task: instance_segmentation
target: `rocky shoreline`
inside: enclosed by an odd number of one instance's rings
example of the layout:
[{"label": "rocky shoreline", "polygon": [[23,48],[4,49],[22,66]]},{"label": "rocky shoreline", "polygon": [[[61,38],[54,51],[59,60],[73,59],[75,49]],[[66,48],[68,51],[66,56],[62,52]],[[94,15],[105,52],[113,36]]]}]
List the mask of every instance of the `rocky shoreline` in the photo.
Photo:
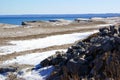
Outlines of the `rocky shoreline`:
[{"label": "rocky shoreline", "polygon": [[115,26],[110,26],[110,28],[100,28],[98,33],[92,35],[88,37],[88,38],[78,42],[77,44],[70,47],[68,49],[66,53],[62,52],[56,52],[56,54],[47,58],[40,63],[40,64],[42,67],[51,66],[51,65],[55,67],[55,68],[51,74],[47,79],[48,80],[119,80],[120,78],[120,28],[116,29]]}]

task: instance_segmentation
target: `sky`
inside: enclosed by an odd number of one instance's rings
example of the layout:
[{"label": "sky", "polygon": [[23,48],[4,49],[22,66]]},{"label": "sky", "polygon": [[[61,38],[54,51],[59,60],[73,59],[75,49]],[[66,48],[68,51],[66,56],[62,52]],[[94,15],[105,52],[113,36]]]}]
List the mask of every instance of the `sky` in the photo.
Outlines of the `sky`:
[{"label": "sky", "polygon": [[97,13],[120,13],[120,0],[0,0],[0,14],[28,14],[80,14]]}]

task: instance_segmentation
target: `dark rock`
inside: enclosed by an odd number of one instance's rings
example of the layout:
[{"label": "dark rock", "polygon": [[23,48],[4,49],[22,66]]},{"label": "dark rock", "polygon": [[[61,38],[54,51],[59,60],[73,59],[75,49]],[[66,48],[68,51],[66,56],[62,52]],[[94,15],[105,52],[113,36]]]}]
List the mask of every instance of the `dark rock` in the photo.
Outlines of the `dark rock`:
[{"label": "dark rock", "polygon": [[88,73],[89,69],[87,65],[81,65],[85,63],[85,61],[80,59],[77,61],[76,61],[72,59],[68,61],[67,66],[68,72],[72,74],[76,74],[77,73],[81,76]]},{"label": "dark rock", "polygon": [[85,46],[85,42],[79,41],[76,45],[83,47]]},{"label": "dark rock", "polygon": [[104,38],[99,36],[98,37],[94,37],[90,39],[90,42],[93,44],[101,44],[102,43]]},{"label": "dark rock", "polygon": [[[115,26],[110,26],[110,28],[103,28],[99,29],[99,34],[94,34],[89,37],[86,39],[82,41],[80,41],[76,44],[68,48],[66,54],[62,54],[59,52],[55,55],[44,60],[43,65],[44,63],[46,67],[48,65],[46,64],[57,66],[55,65],[59,66],[53,72],[53,73],[55,72],[57,73],[53,76],[50,76],[48,80],[57,80],[55,79],[62,80],[83,80],[81,79],[89,80],[93,79],[94,80],[104,80],[108,79],[119,80],[120,78],[120,38],[118,32],[117,34],[117,29],[115,29]],[[120,27],[118,30],[120,34],[120,29]],[[49,59],[51,60],[48,60]]]},{"label": "dark rock", "polygon": [[79,54],[77,55],[80,55],[84,53],[85,53],[86,50],[83,48],[81,48],[77,50]]},{"label": "dark rock", "polygon": [[120,33],[120,25],[118,29],[119,35]]},{"label": "dark rock", "polygon": [[110,28],[110,34],[112,35],[117,34],[117,28],[116,30],[114,25],[111,25]]},{"label": "dark rock", "polygon": [[81,47],[79,46],[74,45],[70,47],[72,47],[72,49],[79,49]]},{"label": "dark rock", "polygon": [[13,72],[17,71],[17,68],[13,67],[9,67],[11,66],[7,67],[1,67],[0,70],[0,74],[6,73],[9,72]]},{"label": "dark rock", "polygon": [[20,24],[25,25],[26,25],[26,22],[23,22]]},{"label": "dark rock", "polygon": [[42,67],[54,65],[59,65],[60,63],[63,64],[60,62],[64,62],[68,59],[64,56],[64,52],[61,52],[57,51],[56,54],[47,58],[40,63]]},{"label": "dark rock", "polygon": [[[91,45],[86,53],[86,56],[89,56],[90,55],[95,57],[98,53],[98,51],[99,51],[103,48],[102,47],[99,43],[98,45]],[[99,52],[99,53],[100,53],[101,52]]]},{"label": "dark rock", "polygon": [[51,59],[47,58],[47,59],[44,60],[39,64],[43,67],[45,67],[50,65]]},{"label": "dark rock", "polygon": [[55,58],[51,60],[51,64],[53,65],[57,65],[61,63],[62,64],[61,62],[65,62],[67,59],[63,57],[59,58]]},{"label": "dark rock", "polygon": [[101,36],[105,36],[105,35],[109,34],[109,29],[105,27],[103,28],[101,28],[99,29],[100,33]]},{"label": "dark rock", "polygon": [[68,54],[73,53],[73,49],[71,48],[72,47],[68,48],[66,53],[70,53]]},{"label": "dark rock", "polygon": [[103,51],[111,51],[114,47],[114,38],[106,37],[102,44]]},{"label": "dark rock", "polygon": [[103,64],[103,61],[101,59],[97,58],[98,59],[94,60],[94,71],[98,72],[99,73],[102,68]]},{"label": "dark rock", "polygon": [[90,61],[92,61],[94,59],[93,56],[89,56],[85,58],[85,60]]}]

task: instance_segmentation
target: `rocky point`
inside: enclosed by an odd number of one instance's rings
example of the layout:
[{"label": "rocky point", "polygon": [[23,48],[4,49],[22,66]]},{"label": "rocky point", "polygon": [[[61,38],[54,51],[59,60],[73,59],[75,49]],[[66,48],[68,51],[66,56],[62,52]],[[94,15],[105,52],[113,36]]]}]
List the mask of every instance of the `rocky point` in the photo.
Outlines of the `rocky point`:
[{"label": "rocky point", "polygon": [[119,80],[120,78],[120,28],[115,28],[115,26],[110,26],[109,28],[105,27],[106,28],[100,28],[98,33],[96,33],[88,37],[88,38],[81,41],[80,41],[74,45],[68,48],[67,52],[66,53],[62,52],[56,52],[56,54],[47,58],[40,63],[40,64],[42,67],[49,66],[53,65],[55,68],[51,74],[47,79],[48,80]]}]

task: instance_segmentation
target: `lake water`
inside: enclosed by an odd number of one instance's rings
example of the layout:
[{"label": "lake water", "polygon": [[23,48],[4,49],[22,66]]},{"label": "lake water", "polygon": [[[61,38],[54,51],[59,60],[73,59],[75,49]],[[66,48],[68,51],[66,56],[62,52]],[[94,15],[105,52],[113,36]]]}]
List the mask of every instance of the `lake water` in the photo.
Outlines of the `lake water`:
[{"label": "lake water", "polygon": [[73,20],[77,18],[85,18],[100,17],[105,17],[103,18],[110,17],[116,17],[120,16],[120,14],[60,14],[62,15],[58,14],[60,15],[50,14],[52,15],[0,15],[0,23],[5,23],[10,24],[21,25],[22,22],[27,21],[38,21],[43,20],[44,21],[54,19],[60,19]]}]

